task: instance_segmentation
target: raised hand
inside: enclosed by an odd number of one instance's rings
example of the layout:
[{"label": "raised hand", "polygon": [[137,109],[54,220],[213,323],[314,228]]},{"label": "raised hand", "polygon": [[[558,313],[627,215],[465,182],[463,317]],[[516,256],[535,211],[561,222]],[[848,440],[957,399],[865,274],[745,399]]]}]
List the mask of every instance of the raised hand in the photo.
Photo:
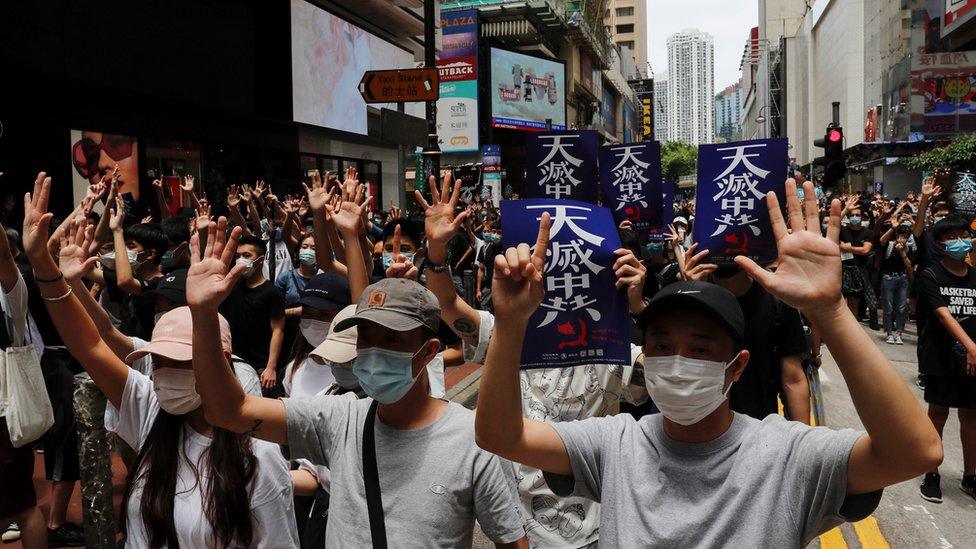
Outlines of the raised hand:
[{"label": "raised hand", "polygon": [[161,178],[155,178],[152,182],[152,186],[157,189],[162,190],[163,188],[163,183]]},{"label": "raised hand", "polygon": [[66,227],[60,238],[60,248],[58,260],[59,267],[65,278],[69,283],[79,280],[90,272],[99,260],[98,256],[89,256],[88,252],[94,237],[94,227],[88,224],[88,220],[84,217],[78,216],[70,223]]},{"label": "raised hand", "polygon": [[193,192],[195,188],[194,184],[195,180],[194,176],[189,174],[184,177],[183,183],[181,184],[181,188],[185,191],[189,192]]},{"label": "raised hand", "polygon": [[809,182],[804,184],[806,216],[802,212],[794,186],[788,179],[786,187],[790,233],[776,197],[773,192],[767,193],[767,204],[778,251],[778,269],[774,272],[767,271],[748,258],[741,256],[735,257],[735,262],[768,291],[787,304],[800,310],[809,316],[827,312],[832,313],[845,306],[841,294],[841,264],[838,240],[840,229],[841,206],[838,200],[831,202],[827,236],[821,236],[820,222],[815,208],[811,207],[813,199],[813,186]]},{"label": "raised hand", "polygon": [[242,191],[240,194],[240,200],[246,204],[249,204],[253,198],[253,194],[250,188],[247,184],[242,184]]},{"label": "raised hand", "polygon": [[621,248],[613,251],[618,257],[613,266],[616,278],[615,288],[626,287],[628,302],[632,311],[637,310],[643,299],[643,289],[647,274],[647,269],[636,257],[630,249]]},{"label": "raised hand", "polygon": [[227,193],[227,204],[229,208],[234,208],[238,207],[241,201],[241,197],[237,185],[232,185],[228,186]]},{"label": "raised hand", "polygon": [[412,280],[417,280],[419,273],[418,268],[400,252],[401,244],[401,225],[397,225],[394,230],[392,260],[390,267],[386,268],[386,278],[404,278]]},{"label": "raised hand", "polygon": [[215,223],[210,223],[207,229],[206,246],[201,257],[199,233],[193,233],[190,242],[190,259],[191,265],[187,273],[186,290],[187,305],[194,309],[216,311],[243,273],[244,269],[242,265],[233,265],[238,242],[242,231],[240,227],[234,227],[227,237],[227,219],[221,215]]},{"label": "raised hand", "polygon": [[343,195],[342,200],[336,203],[332,211],[332,218],[336,226],[343,234],[358,237],[359,232],[363,229],[363,216],[365,205],[368,199],[365,195],[365,185],[358,185],[351,194],[346,191],[350,190],[344,187],[342,190]]},{"label": "raised hand", "polygon": [[930,176],[924,180],[921,189],[921,194],[924,199],[928,200],[941,193],[942,190],[940,186],[935,185],[935,178]]},{"label": "raised hand", "polygon": [[391,202],[391,207],[390,205],[389,212],[388,221],[396,220],[402,217],[402,212],[400,208]]},{"label": "raised hand", "polygon": [[694,252],[698,247],[698,243],[694,243],[689,247],[687,251],[676,249],[677,261],[682,276],[684,280],[697,281],[704,281],[719,267],[715,264],[703,263],[701,262],[710,250],[703,250],[697,253]]},{"label": "raised hand", "polygon": [[435,178],[431,176],[429,180],[432,202],[428,203],[419,191],[415,191],[416,202],[424,208],[425,224],[425,233],[429,247],[445,247],[469,214],[467,209],[455,217],[454,212],[460,196],[461,181],[454,182],[453,189],[449,195],[448,191],[451,187],[452,176],[449,172],[443,179],[443,192],[438,191]]},{"label": "raised hand", "polygon": [[196,210],[195,225],[197,231],[202,231],[207,230],[212,223],[211,209],[209,205],[205,200],[201,200]]},{"label": "raised hand", "polygon": [[125,205],[121,195],[116,195],[115,206],[111,211],[111,216],[109,222],[109,226],[112,232],[122,230],[125,214]]},{"label": "raised hand", "polygon": [[307,195],[309,206],[313,212],[319,212],[327,210],[335,190],[331,189],[327,191],[325,185],[317,171],[311,173],[311,188],[303,182],[303,186]]},{"label": "raised hand", "polygon": [[545,268],[545,259],[549,243],[550,229],[550,217],[548,213],[543,213],[540,224],[534,252],[526,242],[509,248],[502,254],[496,255],[492,285],[492,299],[494,304],[496,317],[503,317],[526,321],[538,307],[545,294],[543,279]]},{"label": "raised hand", "polygon": [[48,212],[48,206],[51,182],[51,178],[41,171],[35,180],[33,192],[25,194],[24,201],[24,218],[22,234],[25,255],[27,255],[33,265],[40,260],[51,259],[50,253],[47,245],[49,237],[49,227],[53,214]]},{"label": "raised hand", "polygon": [[627,219],[625,219],[618,225],[618,229],[621,230],[628,230],[632,229],[633,225],[631,221]]}]

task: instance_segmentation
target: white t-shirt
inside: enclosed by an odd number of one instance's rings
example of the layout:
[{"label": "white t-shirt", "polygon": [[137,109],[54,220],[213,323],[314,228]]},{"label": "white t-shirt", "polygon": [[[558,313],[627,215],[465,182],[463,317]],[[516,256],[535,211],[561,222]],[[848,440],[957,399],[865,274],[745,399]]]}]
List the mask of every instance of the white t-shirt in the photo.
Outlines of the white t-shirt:
[{"label": "white t-shirt", "polygon": [[[231,361],[235,375],[240,383],[245,393],[257,396],[262,396],[259,378],[254,369],[240,358],[233,355]],[[151,355],[146,355],[137,360],[133,361],[130,367],[147,376],[151,376],[153,365]],[[130,338],[133,346],[133,352],[139,350],[148,345],[148,342],[140,338],[134,336]]]},{"label": "white t-shirt", "polygon": [[306,357],[292,378],[294,360],[289,361],[282,382],[286,395],[292,397],[303,397],[316,396],[332,386],[335,382],[335,378],[330,366],[317,363],[310,357]]},{"label": "white t-shirt", "polygon": [[[292,483],[287,463],[281,454],[278,445],[252,438],[256,467],[249,490],[253,535],[251,547],[260,548],[298,547],[298,536],[293,507]],[[183,435],[174,506],[174,522],[181,547],[208,547],[214,545],[211,526],[205,516],[202,499],[201,483],[196,480],[194,468],[203,476],[207,470],[206,457],[212,440],[185,425]],[[115,433],[138,452],[148,437],[160,409],[152,381],[134,369],[129,369],[119,411],[109,401],[105,413],[105,428]],[[148,546],[147,532],[140,511],[140,501],[143,481],[139,480],[132,490],[126,511],[128,536],[125,547],[140,548]]]},{"label": "white t-shirt", "polygon": [[[648,399],[641,374],[631,383],[642,348],[631,344],[631,365],[583,365],[566,368],[546,368],[519,370],[523,417],[549,423],[566,422],[594,417],[619,415],[621,400],[639,404]],[[531,547],[581,547],[599,540],[600,504],[592,500],[578,496],[558,497],[551,491],[540,470],[513,462],[528,536]],[[485,311],[478,311],[480,318],[479,341],[472,360],[483,364],[495,319],[493,315]]]},{"label": "white t-shirt", "polygon": [[[26,285],[20,273],[13,288],[8,292],[0,292],[0,307],[4,313],[0,321],[6,322],[8,333],[14,347],[32,345],[35,349],[39,361],[44,351],[44,343],[38,331],[36,324],[28,311],[28,295]],[[0,387],[0,417],[4,417],[6,409],[5,400],[2,396],[4,388]]]},{"label": "white t-shirt", "polygon": [[[288,245],[282,239],[277,239],[275,242],[274,256],[275,254],[275,272],[273,277],[269,275],[270,258],[266,257],[262,268],[264,276],[273,282],[277,281],[279,276],[286,271],[293,269],[292,261]],[[264,238],[266,246],[270,243],[270,239],[265,236]]]}]

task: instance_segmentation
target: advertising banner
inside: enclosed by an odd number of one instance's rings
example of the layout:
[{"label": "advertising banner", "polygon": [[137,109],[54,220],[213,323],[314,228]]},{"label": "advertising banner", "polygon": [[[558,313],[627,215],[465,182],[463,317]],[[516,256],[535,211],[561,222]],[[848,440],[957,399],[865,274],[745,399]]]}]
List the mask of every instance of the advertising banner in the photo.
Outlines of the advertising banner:
[{"label": "advertising banner", "polygon": [[[295,121],[364,135],[367,135],[367,106],[357,88],[366,71],[415,68],[412,53],[383,39],[304,0],[291,0],[291,26],[293,117]],[[423,103],[407,103],[406,114],[423,117]],[[396,105],[386,105],[395,110]]]},{"label": "advertising banner", "polygon": [[490,51],[491,77],[490,88],[492,96],[491,103],[492,109],[491,118],[493,127],[532,131],[543,131],[547,129],[546,120],[551,120],[551,130],[566,130],[566,116],[565,93],[566,88],[565,67],[562,62],[492,47]]},{"label": "advertising banner", "polygon": [[439,145],[442,152],[447,153],[475,151],[479,150],[478,127],[478,10],[441,12],[441,26],[443,31],[442,48],[437,64],[440,76],[440,98],[437,102],[437,127]]},{"label": "advertising banner", "polygon": [[[123,196],[128,195],[133,203],[137,203],[140,199],[138,155],[138,142],[136,137],[83,130],[70,130],[72,173],[72,183],[74,203],[79,204],[86,194],[88,186],[99,182],[103,175],[111,175],[117,164],[119,168],[119,191]],[[178,191],[174,196],[181,196]]]},{"label": "advertising banner", "polygon": [[630,360],[628,320],[628,307],[624,291],[615,289],[615,277],[612,267],[616,259],[614,252],[621,244],[613,218],[608,210],[591,204],[566,200],[535,199],[502,201],[503,247],[507,248],[522,243],[535,243],[542,214],[548,212],[551,219],[550,238],[543,281],[545,293],[542,303],[530,318],[521,358],[521,368],[570,367],[587,364],[628,364]]},{"label": "advertising banner", "polygon": [[633,230],[640,235],[648,236],[652,228],[659,227],[662,221],[661,161],[660,144],[654,140],[642,142],[602,146],[599,150],[599,158],[603,204],[611,210],[617,224],[625,220],[631,221]]},{"label": "advertising banner", "polygon": [[704,145],[699,146],[696,198],[696,212],[693,235],[701,250],[709,249],[708,261],[720,265],[732,264],[734,256],[743,255],[761,264],[771,262],[777,255],[775,239],[772,233],[765,196],[769,190],[776,193],[781,205],[785,208],[785,183],[788,165],[787,139],[776,138]]},{"label": "advertising banner", "polygon": [[591,129],[571,132],[555,132],[529,135],[526,139],[526,177],[523,193],[524,198],[545,198],[578,200],[595,203],[597,194],[597,162],[598,134]]}]

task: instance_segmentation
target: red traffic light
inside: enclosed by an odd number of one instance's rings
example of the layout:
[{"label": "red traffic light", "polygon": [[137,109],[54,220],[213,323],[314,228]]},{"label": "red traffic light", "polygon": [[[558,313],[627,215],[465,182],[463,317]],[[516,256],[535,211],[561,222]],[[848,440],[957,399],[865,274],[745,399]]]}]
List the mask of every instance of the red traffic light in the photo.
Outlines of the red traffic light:
[{"label": "red traffic light", "polygon": [[827,133],[827,138],[830,143],[837,143],[841,141],[843,137],[842,132],[836,129],[832,129]]}]

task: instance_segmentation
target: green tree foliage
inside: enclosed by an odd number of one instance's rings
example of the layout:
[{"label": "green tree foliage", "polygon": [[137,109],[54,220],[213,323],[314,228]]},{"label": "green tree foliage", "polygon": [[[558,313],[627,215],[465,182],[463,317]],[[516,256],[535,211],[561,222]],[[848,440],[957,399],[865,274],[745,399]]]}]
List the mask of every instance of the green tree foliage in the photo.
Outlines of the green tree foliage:
[{"label": "green tree foliage", "polygon": [[662,169],[665,180],[677,182],[680,176],[689,175],[696,172],[696,167],[698,150],[696,146],[691,145],[680,142],[666,142],[662,144]]},{"label": "green tree foliage", "polygon": [[946,145],[938,147],[911,157],[904,158],[900,161],[910,169],[931,171],[935,175],[946,175],[951,171],[963,169],[970,170],[976,165],[976,135],[970,134],[960,134]]}]

